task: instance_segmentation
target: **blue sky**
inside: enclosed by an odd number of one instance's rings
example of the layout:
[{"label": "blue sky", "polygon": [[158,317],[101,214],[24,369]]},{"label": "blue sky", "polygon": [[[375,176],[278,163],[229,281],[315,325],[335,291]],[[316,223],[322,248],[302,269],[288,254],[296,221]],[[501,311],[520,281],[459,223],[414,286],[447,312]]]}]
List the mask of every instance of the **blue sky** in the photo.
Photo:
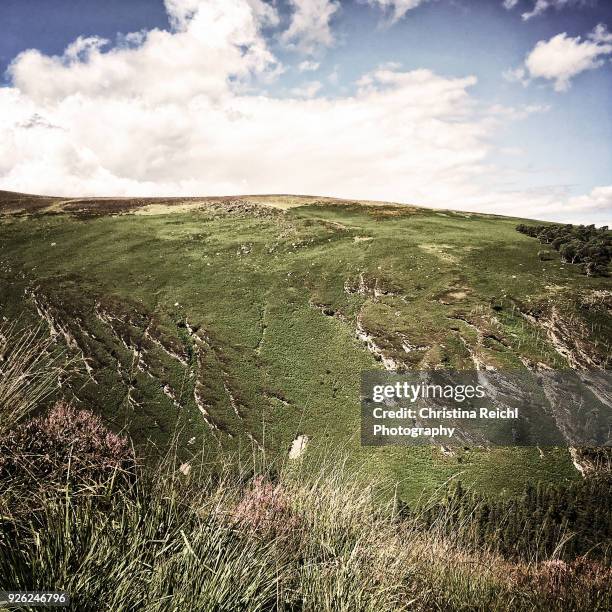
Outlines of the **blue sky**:
[{"label": "blue sky", "polygon": [[605,0],[367,0],[352,2],[332,0],[224,0],[3,0],[0,6],[0,188],[70,195],[207,195],[223,193],[306,192],[355,198],[379,199],[563,220],[604,223],[612,218],[612,3]]}]

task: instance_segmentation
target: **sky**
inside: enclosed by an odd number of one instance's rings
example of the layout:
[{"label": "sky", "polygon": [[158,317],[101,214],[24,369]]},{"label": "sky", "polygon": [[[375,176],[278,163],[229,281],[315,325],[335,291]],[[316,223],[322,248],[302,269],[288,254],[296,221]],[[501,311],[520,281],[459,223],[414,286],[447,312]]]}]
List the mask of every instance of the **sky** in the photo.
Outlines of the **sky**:
[{"label": "sky", "polygon": [[186,196],[286,193],[388,201],[567,222],[612,224],[612,0],[104,0],[0,0],[0,189],[60,196]]}]

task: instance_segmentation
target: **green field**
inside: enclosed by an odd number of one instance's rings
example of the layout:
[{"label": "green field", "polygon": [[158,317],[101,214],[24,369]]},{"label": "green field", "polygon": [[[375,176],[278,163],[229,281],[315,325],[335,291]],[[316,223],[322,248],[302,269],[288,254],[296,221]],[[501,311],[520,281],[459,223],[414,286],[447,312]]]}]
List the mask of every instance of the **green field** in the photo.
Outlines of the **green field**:
[{"label": "green field", "polygon": [[585,277],[576,266],[540,259],[541,243],[515,231],[518,219],[392,205],[289,196],[175,200],[46,200],[0,192],[0,316],[26,324],[41,321],[71,353],[84,357],[81,373],[66,381],[60,392],[100,413],[114,430],[127,429],[138,444],[152,443],[163,449],[176,431],[185,455],[219,447],[249,451],[253,446],[284,455],[297,435],[308,435],[309,448],[343,447],[370,471],[396,477],[402,497],[413,498],[459,473],[464,482],[492,492],[514,492],[529,479],[559,482],[580,477],[566,449],[464,449],[449,453],[436,446],[417,449],[360,447],[359,373],[389,364],[412,368],[561,367],[569,364],[607,366],[612,335],[610,279]]}]

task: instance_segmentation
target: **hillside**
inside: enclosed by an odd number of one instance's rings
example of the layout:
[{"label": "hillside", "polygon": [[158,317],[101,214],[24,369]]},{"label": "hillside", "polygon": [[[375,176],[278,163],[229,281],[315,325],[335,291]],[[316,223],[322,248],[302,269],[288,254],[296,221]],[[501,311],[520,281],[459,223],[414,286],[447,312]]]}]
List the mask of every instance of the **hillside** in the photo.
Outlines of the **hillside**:
[{"label": "hillside", "polygon": [[204,447],[246,448],[254,445],[285,454],[296,437],[306,435],[310,446],[344,447],[373,473],[385,473],[401,481],[401,494],[410,498],[440,485],[454,474],[486,491],[516,491],[529,479],[558,482],[580,478],[567,449],[506,448],[448,450],[440,448],[361,448],[359,437],[359,383],[362,370],[381,368],[561,368],[565,366],[607,368],[612,336],[610,280],[583,276],[576,266],[561,263],[557,254],[544,261],[537,255],[543,245],[514,229],[525,220],[373,202],[360,202],[302,196],[256,196],[174,199],[59,199],[0,192],[0,316],[45,324],[70,351],[83,357],[82,373],[65,382],[61,391],[80,405],[94,408],[115,431],[127,428],[137,442],[152,441],[163,449],[177,428],[185,456]]}]

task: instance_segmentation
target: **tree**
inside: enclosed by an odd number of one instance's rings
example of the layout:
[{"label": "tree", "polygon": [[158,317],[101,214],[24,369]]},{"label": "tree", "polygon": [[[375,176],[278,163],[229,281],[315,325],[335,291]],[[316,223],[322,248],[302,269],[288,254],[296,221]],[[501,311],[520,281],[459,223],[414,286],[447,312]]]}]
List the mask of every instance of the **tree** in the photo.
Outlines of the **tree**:
[{"label": "tree", "polygon": [[559,251],[561,256],[562,261],[569,263],[575,263],[579,251],[581,247],[581,243],[577,240],[573,240],[565,243],[560,247]]}]

